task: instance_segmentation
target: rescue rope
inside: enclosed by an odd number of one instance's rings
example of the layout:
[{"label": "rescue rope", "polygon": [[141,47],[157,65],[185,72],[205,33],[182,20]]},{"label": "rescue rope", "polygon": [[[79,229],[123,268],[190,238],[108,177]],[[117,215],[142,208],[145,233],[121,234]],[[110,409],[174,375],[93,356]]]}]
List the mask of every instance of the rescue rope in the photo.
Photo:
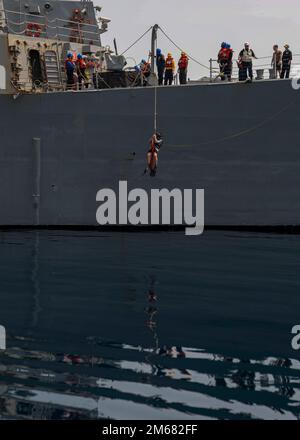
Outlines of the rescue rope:
[{"label": "rescue rope", "polygon": [[143,34],[132,44],[125,50],[121,53],[121,56],[128,52],[128,51],[140,41],[152,30],[153,26],[152,26]]},{"label": "rescue rope", "polygon": [[154,102],[155,100],[154,115],[154,133],[158,132],[157,131],[157,120],[158,116],[157,111],[157,92],[158,88],[156,85],[154,88],[155,94],[155,98]]},{"label": "rescue rope", "polygon": [[175,42],[172,38],[168,36],[164,30],[159,26],[159,28],[163,34],[176,48],[182,52],[185,52],[189,58],[190,59],[197,64],[204,68],[208,70],[210,70],[210,67],[205,65],[199,61],[197,60],[184,50],[177,44]]},{"label": "rescue rope", "polygon": [[286,106],[281,109],[281,110],[270,116],[261,122],[248,129],[245,129],[231,135],[225,136],[222,138],[218,138],[213,140],[200,142],[196,144],[184,145],[183,144],[179,145],[170,145],[169,148],[183,148],[181,147],[188,148],[192,148],[197,147],[203,145],[208,145],[216,143],[220,143],[229,140],[238,138],[255,131],[264,126],[270,122],[274,120],[283,113],[291,106],[295,104],[298,100],[299,99],[296,100],[291,102]]}]

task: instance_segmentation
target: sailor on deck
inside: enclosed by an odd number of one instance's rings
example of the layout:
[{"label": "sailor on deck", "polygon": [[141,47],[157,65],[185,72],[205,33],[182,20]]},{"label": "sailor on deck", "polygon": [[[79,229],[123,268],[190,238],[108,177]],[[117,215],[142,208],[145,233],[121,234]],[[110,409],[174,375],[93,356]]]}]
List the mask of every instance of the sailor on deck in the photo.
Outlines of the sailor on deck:
[{"label": "sailor on deck", "polygon": [[275,78],[276,78],[281,75],[282,65],[282,51],[280,50],[278,45],[277,44],[273,46],[273,53],[272,62],[271,64],[274,70],[274,74]]},{"label": "sailor on deck", "polygon": [[285,44],[284,48],[285,48],[282,55],[282,66],[281,77],[282,79],[287,78],[289,78],[290,74],[291,65],[293,57],[292,51],[290,49],[288,44]]},{"label": "sailor on deck", "polygon": [[185,52],[182,52],[178,63],[179,73],[179,80],[181,85],[183,85],[187,84],[187,75],[188,69],[189,59]]},{"label": "sailor on deck", "polygon": [[232,66],[233,50],[231,49],[231,45],[224,42],[221,44],[221,48],[218,54],[218,61],[220,68],[220,76],[222,80],[223,82],[227,76],[228,81],[231,81],[232,71]]},{"label": "sailor on deck", "polygon": [[171,53],[168,53],[167,60],[166,58],[165,73],[165,78],[164,85],[171,85],[173,84],[175,69],[176,71],[176,67],[174,59]]},{"label": "sailor on deck", "polygon": [[65,62],[65,68],[67,79],[67,89],[70,90],[74,88],[75,82],[74,74],[75,72],[75,64],[73,60],[73,55],[70,51],[67,55],[67,58]]},{"label": "sailor on deck", "polygon": [[158,83],[159,85],[163,85],[163,81],[165,72],[165,68],[166,62],[165,57],[162,53],[161,49],[157,49],[156,54],[156,61],[158,76]]},{"label": "sailor on deck", "polygon": [[81,54],[78,54],[76,63],[78,79],[79,86],[79,90],[83,89],[82,88],[82,83],[84,83],[86,88],[88,87],[88,80],[86,74],[86,64]]},{"label": "sailor on deck", "polygon": [[244,49],[240,52],[239,57],[238,63],[239,69],[239,81],[246,81],[249,74],[250,81],[254,80],[253,79],[253,58],[257,59],[256,55],[252,49],[250,49],[250,45],[247,41],[244,46]]},{"label": "sailor on deck", "polygon": [[147,86],[148,84],[148,78],[150,77],[151,73],[151,66],[149,62],[143,59],[140,64],[140,69],[142,77],[143,85],[143,86]]}]

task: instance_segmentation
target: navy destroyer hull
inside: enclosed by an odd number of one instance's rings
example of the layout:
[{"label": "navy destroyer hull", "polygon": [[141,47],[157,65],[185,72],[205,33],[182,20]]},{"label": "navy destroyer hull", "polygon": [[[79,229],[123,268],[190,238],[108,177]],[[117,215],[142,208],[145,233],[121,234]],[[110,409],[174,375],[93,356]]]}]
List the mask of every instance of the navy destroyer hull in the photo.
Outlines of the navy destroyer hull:
[{"label": "navy destroyer hull", "polygon": [[163,133],[165,144],[160,153],[158,173],[155,178],[143,175],[149,139],[153,131],[155,107],[155,88],[122,89],[21,95],[16,99],[7,95],[0,95],[0,120],[1,138],[0,161],[0,226],[96,226],[96,193],[103,188],[117,189],[120,180],[127,180],[129,189],[136,188],[201,189],[205,189],[205,225],[211,226],[300,226],[300,148],[299,141],[300,119],[300,93],[293,89],[290,81],[264,81],[251,84],[190,85],[179,87],[160,87],[157,92],[158,127]]}]

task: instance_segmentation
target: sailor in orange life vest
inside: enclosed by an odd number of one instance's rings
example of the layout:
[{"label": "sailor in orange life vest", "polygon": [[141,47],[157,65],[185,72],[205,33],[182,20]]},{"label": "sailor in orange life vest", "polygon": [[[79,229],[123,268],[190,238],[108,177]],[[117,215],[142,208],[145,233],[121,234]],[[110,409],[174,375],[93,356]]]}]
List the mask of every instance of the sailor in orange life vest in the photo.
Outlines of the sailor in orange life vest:
[{"label": "sailor in orange life vest", "polygon": [[225,80],[227,76],[228,81],[231,81],[232,71],[232,67],[233,51],[231,48],[230,44],[224,42],[221,44],[221,48],[218,54],[218,61],[220,68],[220,76],[223,82]]},{"label": "sailor in orange life vest", "polygon": [[154,133],[150,141],[150,149],[148,150],[147,157],[147,163],[148,169],[147,167],[144,173],[145,175],[149,169],[150,172],[150,176],[153,177],[156,175],[158,160],[158,154],[163,143],[163,141],[162,137],[160,133],[156,132],[157,133]]},{"label": "sailor in orange life vest", "polygon": [[173,84],[174,76],[176,68],[175,62],[173,57],[171,53],[168,53],[168,55],[166,59],[165,68],[165,78],[164,85],[171,85]]},{"label": "sailor in orange life vest", "polygon": [[78,79],[79,86],[79,90],[83,89],[82,88],[82,83],[84,83],[86,88],[88,88],[88,80],[86,74],[86,64],[81,54],[78,54],[77,57],[76,63]]},{"label": "sailor in orange life vest", "polygon": [[181,85],[183,85],[187,84],[187,72],[189,60],[185,52],[182,52],[181,56],[178,63],[179,71],[179,80]]}]

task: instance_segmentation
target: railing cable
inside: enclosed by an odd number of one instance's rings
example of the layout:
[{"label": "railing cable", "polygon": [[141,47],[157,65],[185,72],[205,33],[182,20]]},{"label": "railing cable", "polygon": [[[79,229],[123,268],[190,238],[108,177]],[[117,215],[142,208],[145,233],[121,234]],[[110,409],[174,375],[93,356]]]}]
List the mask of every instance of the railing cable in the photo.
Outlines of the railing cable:
[{"label": "railing cable", "polygon": [[120,54],[123,55],[126,53],[140,41],[151,31],[153,27],[152,26],[143,34],[132,44],[125,50]]},{"label": "railing cable", "polygon": [[179,50],[186,53],[190,60],[194,61],[195,63],[208,70],[210,70],[210,67],[205,65],[193,57],[179,46],[173,39],[169,37],[163,29],[159,26],[159,28],[165,37]]}]

